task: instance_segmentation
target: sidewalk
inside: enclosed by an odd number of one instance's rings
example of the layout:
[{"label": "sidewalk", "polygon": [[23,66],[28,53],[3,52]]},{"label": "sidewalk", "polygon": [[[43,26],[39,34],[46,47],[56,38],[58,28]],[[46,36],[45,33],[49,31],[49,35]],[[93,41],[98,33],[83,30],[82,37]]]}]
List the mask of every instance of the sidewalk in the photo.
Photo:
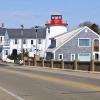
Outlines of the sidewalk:
[{"label": "sidewalk", "polygon": [[84,71],[76,70],[78,71],[74,70],[61,69],[51,68],[44,67],[32,66],[17,66],[15,67],[29,70],[31,70],[35,71],[33,70],[45,72],[55,73],[62,74],[75,76],[82,77],[91,78],[100,79],[100,72],[96,72]]},{"label": "sidewalk", "polygon": [[64,69],[50,68],[46,67],[32,66],[26,66],[22,65],[22,66],[14,64],[7,63],[9,64],[6,64],[10,67],[15,68],[25,69],[29,70],[33,70],[34,72],[34,70],[38,71],[47,72],[53,73],[64,74],[69,75],[82,77],[91,78],[100,79],[100,72],[92,72],[88,71],[74,70]]}]

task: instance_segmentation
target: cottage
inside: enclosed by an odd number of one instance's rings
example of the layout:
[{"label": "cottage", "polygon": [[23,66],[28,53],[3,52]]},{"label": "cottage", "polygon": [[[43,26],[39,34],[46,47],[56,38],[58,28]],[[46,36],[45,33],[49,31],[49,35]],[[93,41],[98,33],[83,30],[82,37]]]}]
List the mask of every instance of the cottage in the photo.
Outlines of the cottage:
[{"label": "cottage", "polygon": [[62,60],[71,61],[75,60],[84,61],[90,61],[91,59],[100,60],[100,43],[99,45],[100,36],[96,33],[86,26],[85,27],[81,27],[70,32],[66,32],[62,34],[56,36],[52,38],[51,39],[51,44],[49,48],[47,49],[46,54],[46,59]]}]

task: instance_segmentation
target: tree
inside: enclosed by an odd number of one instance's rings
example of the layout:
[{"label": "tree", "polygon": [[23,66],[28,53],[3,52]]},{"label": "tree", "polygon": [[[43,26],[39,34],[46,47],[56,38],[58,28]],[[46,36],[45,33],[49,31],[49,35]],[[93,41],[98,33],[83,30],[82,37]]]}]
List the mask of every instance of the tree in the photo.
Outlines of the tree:
[{"label": "tree", "polygon": [[92,30],[100,35],[98,25],[94,23],[94,25],[93,23],[90,27]]},{"label": "tree", "polygon": [[89,21],[86,21],[81,23],[80,22],[79,27],[81,27],[85,26],[90,27],[93,23]]},{"label": "tree", "polygon": [[[16,52],[12,52],[12,54],[7,56],[9,57],[8,58],[12,60],[14,60],[14,62],[19,61],[22,59],[22,53],[18,54]],[[23,57],[29,57],[29,54],[27,50],[25,51],[23,48]]]},{"label": "tree", "polygon": [[87,26],[88,27],[95,32],[100,35],[100,27],[95,23],[93,23],[89,21],[86,21],[84,22],[80,24],[79,23],[79,27]]}]

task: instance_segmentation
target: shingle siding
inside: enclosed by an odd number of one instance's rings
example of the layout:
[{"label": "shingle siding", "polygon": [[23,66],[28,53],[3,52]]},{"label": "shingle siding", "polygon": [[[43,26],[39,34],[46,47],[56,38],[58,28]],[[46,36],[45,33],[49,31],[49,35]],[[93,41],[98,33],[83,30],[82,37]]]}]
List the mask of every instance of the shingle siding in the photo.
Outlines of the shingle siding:
[{"label": "shingle siding", "polygon": [[[69,61],[71,60],[71,54],[73,54],[74,53],[76,57],[77,60],[78,58],[78,53],[91,53],[92,51],[92,47],[91,49],[93,41],[95,38],[99,39],[99,36],[93,33],[92,31],[88,30],[88,32],[85,32],[85,29],[82,31],[72,39],[66,43],[57,50],[55,52],[55,59],[58,59],[58,55],[61,54],[63,54],[63,59]],[[78,38],[90,38],[91,42],[91,46],[89,47],[78,47]]]}]

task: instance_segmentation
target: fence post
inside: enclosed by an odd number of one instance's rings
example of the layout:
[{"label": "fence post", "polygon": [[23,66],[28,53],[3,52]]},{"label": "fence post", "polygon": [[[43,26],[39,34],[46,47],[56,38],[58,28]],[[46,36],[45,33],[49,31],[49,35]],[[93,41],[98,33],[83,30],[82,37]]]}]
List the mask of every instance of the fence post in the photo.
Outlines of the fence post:
[{"label": "fence post", "polygon": [[29,67],[31,64],[30,63],[31,59],[28,59],[28,63]]},{"label": "fence post", "polygon": [[53,68],[53,59],[51,59],[51,68]]},{"label": "fence post", "polygon": [[37,62],[35,57],[34,60],[34,66],[37,66]]},{"label": "fence post", "polygon": [[74,67],[76,71],[77,69],[77,60],[74,61]]},{"label": "fence post", "polygon": [[23,63],[24,63],[24,67],[25,65],[25,59]]},{"label": "fence post", "polygon": [[62,59],[61,64],[62,69],[64,69],[64,61]]},{"label": "fence post", "polygon": [[91,60],[92,71],[94,72],[94,60]]},{"label": "fence post", "polygon": [[23,61],[24,65],[24,67],[26,63],[24,62],[28,60],[27,56],[26,58],[25,56]]},{"label": "fence post", "polygon": [[44,59],[42,59],[42,67],[44,67]]}]

